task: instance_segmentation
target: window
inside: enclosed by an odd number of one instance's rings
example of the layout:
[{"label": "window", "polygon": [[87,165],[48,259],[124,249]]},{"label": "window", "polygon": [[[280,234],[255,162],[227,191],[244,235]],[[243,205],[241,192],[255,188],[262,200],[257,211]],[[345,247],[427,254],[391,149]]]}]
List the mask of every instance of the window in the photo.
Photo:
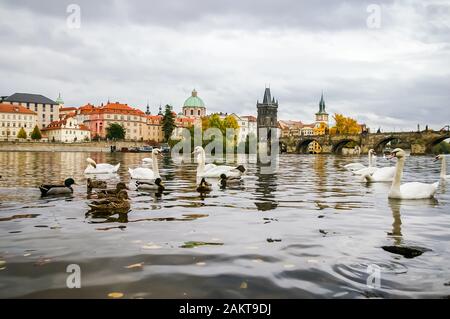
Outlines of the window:
[{"label": "window", "polygon": [[198,110],[198,114],[200,117],[201,112],[202,111]]},{"label": "window", "polygon": [[191,115],[193,115],[194,111],[192,109],[191,111]]}]

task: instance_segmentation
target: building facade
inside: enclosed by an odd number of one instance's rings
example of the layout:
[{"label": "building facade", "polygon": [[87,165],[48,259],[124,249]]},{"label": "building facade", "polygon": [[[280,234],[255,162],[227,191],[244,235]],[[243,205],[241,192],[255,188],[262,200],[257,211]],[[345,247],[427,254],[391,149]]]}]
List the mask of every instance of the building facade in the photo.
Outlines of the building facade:
[{"label": "building facade", "polygon": [[50,123],[59,119],[59,106],[58,102],[52,100],[42,95],[37,94],[21,93],[15,93],[11,95],[2,99],[2,103],[10,104],[15,105],[20,105],[27,108],[37,114],[37,124],[40,129],[44,128]]},{"label": "building facade", "polygon": [[187,117],[200,118],[206,116],[206,107],[203,101],[200,97],[199,98],[197,92],[194,88],[191,95],[188,99],[186,99],[183,105],[182,111],[183,115]]},{"label": "building facade", "polygon": [[89,128],[83,124],[79,123],[74,114],[65,117],[65,118],[51,123],[41,130],[43,134],[50,141],[55,141],[57,142],[70,143],[88,141],[91,139],[91,133]]},{"label": "building facade", "polygon": [[146,133],[143,140],[156,143],[160,143],[164,141],[164,136],[162,126],[162,119],[163,117],[159,115],[147,115],[147,120]]},{"label": "building facade", "polygon": [[5,140],[11,140],[16,139],[19,132],[22,128],[24,129],[28,139],[32,131],[37,124],[37,114],[33,111],[26,108],[20,105],[16,105],[5,103],[0,103],[0,139]]}]

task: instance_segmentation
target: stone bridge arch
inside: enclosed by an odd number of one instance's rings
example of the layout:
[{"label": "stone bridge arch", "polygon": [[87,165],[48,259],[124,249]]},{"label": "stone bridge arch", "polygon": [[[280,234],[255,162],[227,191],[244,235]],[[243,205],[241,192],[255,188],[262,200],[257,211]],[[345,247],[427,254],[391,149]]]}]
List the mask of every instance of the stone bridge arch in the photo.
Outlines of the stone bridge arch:
[{"label": "stone bridge arch", "polygon": [[354,142],[356,144],[361,148],[360,142],[352,138],[343,138],[334,143],[332,147],[332,153],[338,154],[339,153],[340,153],[343,147],[350,142]]},{"label": "stone bridge arch", "polygon": [[389,136],[385,136],[383,137],[375,143],[374,142],[373,149],[378,153],[382,153],[384,148],[385,148],[388,143],[394,141],[398,141],[402,148],[406,148],[405,145],[408,145],[408,149],[412,148],[411,147],[412,141],[408,138],[407,138],[400,136],[395,135],[391,135]]},{"label": "stone bridge arch", "polygon": [[426,151],[427,153],[431,153],[434,146],[446,140],[446,139],[450,139],[450,133],[448,133],[441,136],[430,138],[430,139],[426,144]]},{"label": "stone bridge arch", "polygon": [[315,142],[322,146],[322,144],[318,139],[312,138],[306,138],[299,141],[296,148],[297,153],[306,154],[308,153],[308,147],[310,143]]}]

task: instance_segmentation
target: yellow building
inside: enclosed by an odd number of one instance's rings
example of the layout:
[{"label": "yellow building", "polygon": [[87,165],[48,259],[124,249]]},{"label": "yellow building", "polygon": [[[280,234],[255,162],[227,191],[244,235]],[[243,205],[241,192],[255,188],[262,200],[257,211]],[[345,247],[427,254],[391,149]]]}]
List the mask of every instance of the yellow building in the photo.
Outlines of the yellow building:
[{"label": "yellow building", "polygon": [[318,142],[314,141],[312,141],[308,146],[308,153],[314,154],[318,154],[322,152],[322,148],[320,144]]},{"label": "yellow building", "polygon": [[25,131],[28,138],[37,124],[37,114],[23,106],[19,105],[15,105],[3,103],[0,103],[0,139],[4,140],[8,140],[17,139],[17,135],[22,127]]},{"label": "yellow building", "polygon": [[147,126],[146,128],[144,140],[146,141],[160,143],[164,141],[164,137],[162,125],[162,118],[164,118],[160,115],[147,115]]}]

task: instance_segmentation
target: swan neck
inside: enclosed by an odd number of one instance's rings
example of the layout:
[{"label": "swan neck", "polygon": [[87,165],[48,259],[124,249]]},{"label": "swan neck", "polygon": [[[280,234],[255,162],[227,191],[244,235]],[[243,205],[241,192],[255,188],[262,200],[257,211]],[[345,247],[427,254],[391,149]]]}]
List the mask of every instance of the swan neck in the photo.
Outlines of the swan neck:
[{"label": "swan neck", "polygon": [[206,157],[205,152],[203,149],[197,159],[198,161],[198,172],[204,172],[205,168]]},{"label": "swan neck", "polygon": [[402,157],[400,158],[398,158],[396,165],[396,170],[394,178],[392,183],[391,190],[391,191],[400,192],[400,187],[403,171],[405,159]]},{"label": "swan neck", "polygon": [[155,177],[156,178],[160,178],[158,163],[158,160],[156,155],[152,153],[152,164],[153,170]]},{"label": "swan neck", "polygon": [[368,164],[369,162],[368,166],[369,168],[372,167],[372,154],[369,150],[368,157]]}]

